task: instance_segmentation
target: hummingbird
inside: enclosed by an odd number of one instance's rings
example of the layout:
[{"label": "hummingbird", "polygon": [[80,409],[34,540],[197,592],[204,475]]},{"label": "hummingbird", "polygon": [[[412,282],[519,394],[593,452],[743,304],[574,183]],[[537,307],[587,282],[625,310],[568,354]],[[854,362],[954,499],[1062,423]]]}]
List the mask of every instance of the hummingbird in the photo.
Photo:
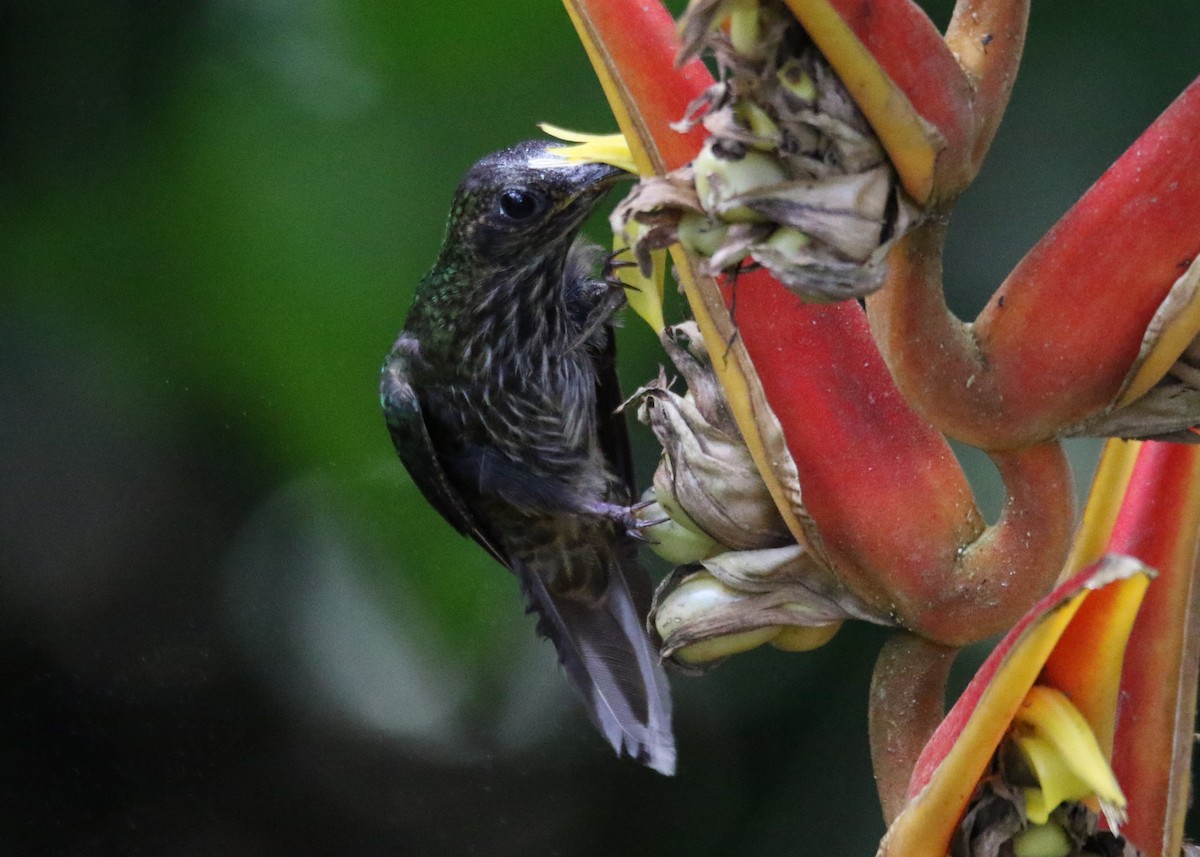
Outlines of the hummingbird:
[{"label": "hummingbird", "polygon": [[540,634],[552,640],[567,675],[584,701],[589,717],[615,750],[670,776],[675,770],[669,685],[645,625],[651,582],[637,561],[637,522],[632,460],[616,374],[612,318],[626,299],[607,266],[603,277],[593,273],[603,253],[578,235],[586,218],[624,171],[601,164],[573,162],[557,156],[546,142],[530,141],[484,157],[467,172],[454,195],[444,242],[433,268],[419,283],[404,326],[382,369],[381,402],[396,452],[427,500],[458,532],[471,537],[518,579]]}]

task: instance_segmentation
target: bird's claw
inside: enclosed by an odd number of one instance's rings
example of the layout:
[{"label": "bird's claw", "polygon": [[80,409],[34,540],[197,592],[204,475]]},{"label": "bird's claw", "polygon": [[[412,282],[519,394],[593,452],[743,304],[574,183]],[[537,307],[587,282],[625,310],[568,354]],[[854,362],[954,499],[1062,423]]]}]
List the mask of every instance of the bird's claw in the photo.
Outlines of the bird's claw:
[{"label": "bird's claw", "polygon": [[670,518],[666,516],[657,519],[645,521],[638,521],[633,528],[627,528],[625,531],[626,536],[637,541],[650,545],[658,544],[657,540],[651,538],[641,530],[654,527],[668,522]]},{"label": "bird's claw", "polygon": [[647,520],[638,517],[637,512],[652,505],[653,500],[645,500],[626,506],[604,503],[599,505],[595,511],[622,527],[628,537],[642,542],[651,543],[651,540],[641,531],[664,523],[670,519],[664,516],[660,518]]},{"label": "bird's claw", "polygon": [[628,247],[613,251],[607,256],[601,271],[601,277],[610,287],[623,289],[630,288],[636,290],[636,286],[631,286],[623,282],[618,275],[619,270],[637,266],[637,262],[630,259],[620,260],[618,257],[629,252]]}]

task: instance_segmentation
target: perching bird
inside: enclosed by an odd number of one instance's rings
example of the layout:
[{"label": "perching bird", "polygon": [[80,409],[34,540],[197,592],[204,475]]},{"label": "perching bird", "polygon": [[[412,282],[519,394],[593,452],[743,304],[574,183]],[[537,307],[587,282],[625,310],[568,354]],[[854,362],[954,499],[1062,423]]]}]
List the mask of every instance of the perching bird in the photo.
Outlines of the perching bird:
[{"label": "perching bird", "polygon": [[382,371],[381,400],[396,451],[425,497],[459,531],[470,536],[516,575],[532,609],[540,615],[538,630],[553,641],[566,672],[583,697],[590,717],[613,747],[668,775],[675,770],[669,686],[644,625],[649,599],[649,579],[637,562],[630,503],[635,492],[629,447],[615,371],[611,316],[625,302],[621,289],[592,274],[599,250],[576,239],[584,220],[622,172],[609,166],[571,162],[554,155],[543,142],[527,142],[484,158],[469,171],[457,189],[442,250],[432,271],[419,283],[406,323]]}]

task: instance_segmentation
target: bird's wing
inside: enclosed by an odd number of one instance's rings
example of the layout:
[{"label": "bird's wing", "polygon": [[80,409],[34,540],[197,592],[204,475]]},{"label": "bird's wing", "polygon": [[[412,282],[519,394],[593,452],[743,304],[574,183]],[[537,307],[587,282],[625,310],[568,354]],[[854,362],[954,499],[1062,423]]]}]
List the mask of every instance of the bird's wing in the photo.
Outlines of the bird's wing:
[{"label": "bird's wing", "polygon": [[420,399],[410,380],[411,355],[416,353],[416,341],[402,336],[383,367],[381,378],[381,403],[393,444],[402,462],[428,502],[453,526],[461,533],[472,537],[502,564],[509,565],[496,543],[483,529],[446,474],[430,436],[422,411]]},{"label": "bird's wing", "polygon": [[604,331],[605,337],[602,347],[596,357],[597,391],[597,430],[602,452],[611,469],[621,480],[627,496],[623,500],[628,503],[636,497],[636,483],[627,424],[624,412],[620,410],[623,400],[616,369],[616,352],[614,331],[610,323]]},{"label": "bird's wing", "polygon": [[646,576],[632,555],[623,551],[608,552],[608,589],[599,603],[553,591],[539,573],[517,561],[515,569],[531,606],[539,615],[538,632],[553,641],[563,668],[582,697],[590,718],[619,755],[627,755],[669,776],[675,772],[676,750],[672,731],[670,688],[655,646],[650,640],[643,625],[644,612],[637,604],[629,586],[630,579]]}]

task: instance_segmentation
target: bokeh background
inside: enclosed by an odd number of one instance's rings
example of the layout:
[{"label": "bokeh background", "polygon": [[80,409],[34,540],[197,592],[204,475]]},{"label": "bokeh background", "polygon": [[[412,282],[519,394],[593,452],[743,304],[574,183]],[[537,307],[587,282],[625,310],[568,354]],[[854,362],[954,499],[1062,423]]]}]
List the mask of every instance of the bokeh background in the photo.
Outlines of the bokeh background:
[{"label": "bokeh background", "polygon": [[[601,132],[614,126],[558,2],[369,2],[365,0],[0,1],[0,852],[15,855],[729,855],[871,855],[882,829],[867,762],[864,699],[879,630],[852,626],[815,654],[749,653],[698,679],[674,679],[681,764],[673,781],[615,760],[575,705],[547,644],[536,642],[512,580],[426,508],[393,455],[377,407],[376,378],[415,284],[436,253],[450,194],[464,168],[484,153],[534,135],[537,120]],[[1060,0],[1035,4],[1025,66],[993,155],[955,222],[947,269],[954,307],[972,314],[1024,251],[1199,71],[1200,15],[1193,0]],[[632,319],[621,333],[626,384],[651,378],[661,357],[646,330]],[[998,507],[996,479],[979,457],[964,453],[986,508]],[[635,437],[645,480],[657,454],[640,426]],[[1072,445],[1085,483],[1097,447]],[[930,2],[931,15],[944,22],[949,3]]]}]

